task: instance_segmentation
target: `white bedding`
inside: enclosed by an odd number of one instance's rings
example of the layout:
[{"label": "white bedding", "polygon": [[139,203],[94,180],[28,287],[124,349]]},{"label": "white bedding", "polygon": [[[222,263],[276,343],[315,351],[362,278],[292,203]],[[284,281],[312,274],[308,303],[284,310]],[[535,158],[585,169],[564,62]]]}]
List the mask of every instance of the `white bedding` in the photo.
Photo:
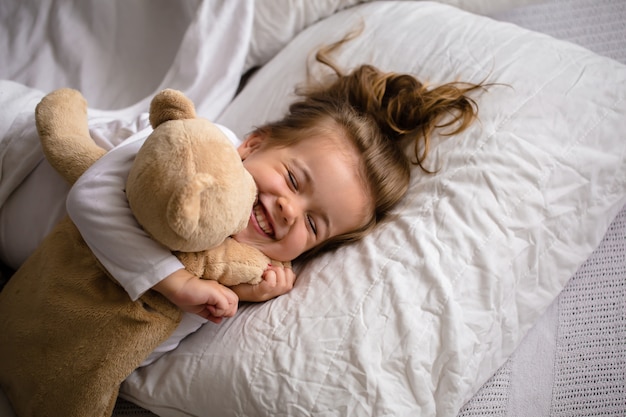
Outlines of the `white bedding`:
[{"label": "white bedding", "polygon": [[174,2],[159,0],[113,3],[94,1],[45,0],[41,1],[3,1],[0,7],[0,50],[4,53],[0,67],[0,78],[13,80],[46,92],[65,86],[76,88],[83,92],[92,108],[120,110],[127,116],[146,111],[149,101],[155,93],[166,87],[184,90],[195,102],[199,113],[214,119],[231,100],[236,90],[245,63],[252,30],[254,0],[214,1],[183,0]]},{"label": "white bedding", "polygon": [[[435,177],[415,176],[409,196],[398,210],[399,219],[356,246],[322,258],[302,271],[295,291],[270,303],[246,308],[227,326],[207,327],[150,369],[137,371],[124,386],[124,396],[162,415],[176,415],[182,411],[196,415],[455,415],[466,400],[511,354],[523,336],[599,242],[612,218],[625,203],[625,144],[616,133],[624,123],[624,66],[575,46],[545,36],[433,4],[386,3],[367,5],[332,17],[302,33],[261,70],[218,120],[242,133],[260,121],[279,116],[288,102],[292,85],[304,79],[306,54],[317,45],[337,38],[336,26],[348,27],[364,18],[366,33],[345,48],[340,58],[343,65],[371,62],[386,69],[410,71],[434,83],[459,78],[476,82],[485,77],[512,87],[495,87],[479,98],[481,122],[459,140],[442,140],[435,149],[433,164],[443,170]],[[259,107],[254,99],[262,96],[268,105]],[[176,378],[177,383],[163,384],[165,378]]]},{"label": "white bedding", "polygon": [[[564,289],[532,328],[510,358],[463,408],[458,417],[497,416],[560,416],[564,415],[593,416],[624,415],[626,411],[626,245],[626,205],[610,226],[601,244],[568,282]],[[626,2],[618,0],[550,0],[549,2],[512,9],[493,15],[494,19],[507,21],[561,39],[565,39],[626,64]]]},{"label": "white bedding", "polygon": [[[430,163],[442,170],[435,176],[414,175],[410,193],[397,210],[398,218],[359,244],[321,258],[300,271],[296,288],[289,294],[266,304],[243,307],[237,317],[219,326],[210,325],[183,342],[180,348],[150,366],[134,373],[123,386],[123,396],[160,415],[273,415],[456,415],[466,400],[496,371],[600,241],[613,217],[626,204],[626,143],[622,134],[626,125],[626,67],[574,45],[442,5],[424,2],[386,2],[362,5],[330,17],[300,34],[265,65],[230,105],[239,75],[251,64],[247,46],[254,35],[251,2],[203,2],[200,14],[184,13],[174,31],[185,38],[180,45],[172,40],[162,69],[138,85],[124,78],[125,70],[146,75],[126,60],[110,60],[124,65],[102,68],[96,54],[89,70],[73,76],[63,60],[60,70],[36,79],[52,62],[17,60],[26,71],[7,72],[3,63],[0,75],[47,90],[70,80],[102,107],[132,106],[122,111],[128,118],[137,114],[153,92],[166,85],[191,93],[204,114],[244,135],[254,124],[279,116],[287,104],[294,84],[303,80],[306,56],[316,45],[334,40],[363,18],[366,32],[341,51],[341,65],[372,63],[386,69],[412,73],[431,82],[487,79],[511,85],[494,87],[478,97],[481,121],[458,139],[438,138]],[[34,38],[53,49],[58,41],[42,32]],[[125,13],[104,7],[111,25]],[[70,9],[59,4],[49,6],[58,15]],[[214,57],[223,57],[228,67],[215,66]],[[197,3],[188,2],[183,10],[193,11]],[[209,24],[218,17],[227,25]],[[19,78],[28,74],[38,82]],[[151,51],[149,43],[138,48]]]}]

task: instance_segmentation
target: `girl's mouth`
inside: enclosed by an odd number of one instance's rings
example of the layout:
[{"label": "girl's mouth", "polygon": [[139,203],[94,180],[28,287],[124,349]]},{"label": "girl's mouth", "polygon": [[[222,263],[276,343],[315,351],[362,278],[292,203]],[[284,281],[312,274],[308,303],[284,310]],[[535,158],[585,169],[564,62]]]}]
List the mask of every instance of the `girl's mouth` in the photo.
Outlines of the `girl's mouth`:
[{"label": "girl's mouth", "polygon": [[272,226],[262,205],[258,200],[253,207],[252,213],[255,219],[257,224],[263,233],[272,238],[274,237],[274,230]]}]

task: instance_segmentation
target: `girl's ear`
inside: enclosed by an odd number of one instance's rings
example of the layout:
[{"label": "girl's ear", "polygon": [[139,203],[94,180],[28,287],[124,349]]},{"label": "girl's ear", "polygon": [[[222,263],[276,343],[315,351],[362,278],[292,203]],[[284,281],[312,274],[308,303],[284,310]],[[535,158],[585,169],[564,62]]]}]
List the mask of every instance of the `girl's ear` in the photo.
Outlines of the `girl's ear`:
[{"label": "girl's ear", "polygon": [[251,154],[260,148],[261,144],[264,142],[265,138],[263,135],[257,132],[253,132],[248,136],[246,138],[239,146],[237,150],[242,160],[244,160]]}]

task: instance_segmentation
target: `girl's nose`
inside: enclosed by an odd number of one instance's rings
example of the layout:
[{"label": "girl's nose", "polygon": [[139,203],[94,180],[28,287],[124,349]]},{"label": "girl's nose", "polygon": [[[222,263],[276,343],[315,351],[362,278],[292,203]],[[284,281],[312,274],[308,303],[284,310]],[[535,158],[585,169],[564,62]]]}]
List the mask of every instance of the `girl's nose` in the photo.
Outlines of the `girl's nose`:
[{"label": "girl's nose", "polygon": [[294,201],[289,199],[285,197],[279,197],[277,201],[280,211],[282,217],[284,221],[287,226],[292,226],[295,222],[297,210]]}]

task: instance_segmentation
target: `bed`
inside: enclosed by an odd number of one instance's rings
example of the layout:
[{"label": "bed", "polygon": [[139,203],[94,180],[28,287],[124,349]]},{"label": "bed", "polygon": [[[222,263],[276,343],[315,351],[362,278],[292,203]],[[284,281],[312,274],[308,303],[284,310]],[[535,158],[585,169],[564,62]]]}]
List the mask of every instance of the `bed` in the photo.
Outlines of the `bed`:
[{"label": "bed", "polygon": [[[257,0],[108,3],[96,2],[14,2],[0,4],[1,76],[44,92],[66,85],[82,90],[97,116],[130,120],[140,117],[152,95],[166,86],[183,90],[195,101],[200,114],[228,126],[241,137],[259,122],[279,117],[292,97],[293,87],[304,80],[311,51],[363,23],[363,33],[340,51],[337,59],[344,68],[367,62],[388,70],[412,73],[432,83],[458,79],[500,83],[478,96],[480,121],[458,138],[436,137],[430,168],[441,168],[437,176],[414,175],[408,195],[396,210],[394,219],[365,240],[298,267],[298,282],[293,292],[265,304],[243,306],[237,316],[218,326],[208,325],[158,361],[131,374],[122,386],[115,416],[433,416],[626,415],[626,17],[626,5],[622,0],[482,1],[355,1],[286,2]],[[21,181],[7,172],[28,172],[28,165],[4,160],[0,181]],[[13,416],[8,400],[0,396],[0,415]]]}]

